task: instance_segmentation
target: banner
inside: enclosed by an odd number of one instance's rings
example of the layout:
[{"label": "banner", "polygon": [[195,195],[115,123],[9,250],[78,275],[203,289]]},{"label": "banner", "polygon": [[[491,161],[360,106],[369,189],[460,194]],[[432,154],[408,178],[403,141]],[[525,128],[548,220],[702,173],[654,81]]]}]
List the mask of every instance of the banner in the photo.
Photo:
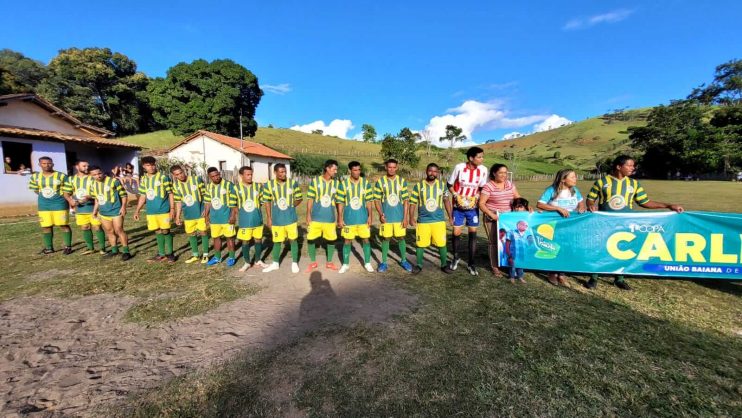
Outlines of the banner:
[{"label": "banner", "polygon": [[519,268],[560,272],[593,273],[719,279],[742,279],[742,214],[699,212],[663,212],[637,211],[633,212],[602,212],[579,214],[575,212],[567,219],[554,212],[535,213],[515,212],[500,214],[499,227],[500,249],[499,266],[509,266],[505,246],[509,243],[515,266]]}]

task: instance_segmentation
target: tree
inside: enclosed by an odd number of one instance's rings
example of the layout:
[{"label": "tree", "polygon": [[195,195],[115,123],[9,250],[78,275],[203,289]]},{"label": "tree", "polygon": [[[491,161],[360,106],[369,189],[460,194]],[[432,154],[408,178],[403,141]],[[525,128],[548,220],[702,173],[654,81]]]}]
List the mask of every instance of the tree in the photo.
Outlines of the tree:
[{"label": "tree", "polygon": [[21,93],[31,93],[36,92],[39,85],[46,76],[46,67],[40,62],[26,57],[21,53],[7,49],[2,49],[0,52],[0,94]]},{"label": "tree", "polygon": [[450,148],[453,148],[454,144],[457,142],[463,141],[467,139],[466,135],[462,135],[463,130],[455,125],[447,125],[445,129],[445,135],[439,138],[442,141],[450,141],[451,143]]},{"label": "tree", "polygon": [[737,105],[742,104],[742,59],[736,59],[720,65],[716,67],[715,76],[713,82],[707,86],[703,85],[694,89],[687,98],[707,105],[711,104],[728,105]]},{"label": "tree", "polygon": [[364,142],[371,142],[371,143],[375,142],[377,137],[377,133],[375,129],[372,125],[368,124],[363,124],[362,127],[362,137]]},{"label": "tree", "polygon": [[311,134],[322,135],[324,134],[323,130],[321,129],[316,129],[311,131]]},{"label": "tree", "polygon": [[431,129],[427,128],[420,132],[420,138],[421,136],[423,142],[426,143],[426,155],[430,157],[430,151],[433,139],[433,133]]},{"label": "tree", "polygon": [[39,87],[40,94],[88,124],[103,127],[119,134],[126,134],[150,131],[153,125],[146,99],[146,89],[149,79],[145,74],[137,71],[136,63],[124,55],[106,48],[87,48],[83,49],[71,48],[60,52],[48,65],[48,76]]},{"label": "tree", "polygon": [[237,137],[240,132],[240,111],[243,117],[243,133],[248,136],[254,136],[258,126],[254,118],[256,109],[263,94],[259,86],[257,77],[247,69],[231,60],[226,59],[209,62],[201,59],[189,63],[180,63],[168,69],[166,77],[153,80],[147,89],[155,120],[180,135],[203,129]]},{"label": "tree", "polygon": [[408,128],[403,128],[397,136],[390,134],[385,134],[381,142],[382,148],[381,152],[384,160],[392,158],[398,160],[400,164],[409,166],[413,168],[416,167],[420,159],[416,152],[418,147],[419,134],[414,133]]}]

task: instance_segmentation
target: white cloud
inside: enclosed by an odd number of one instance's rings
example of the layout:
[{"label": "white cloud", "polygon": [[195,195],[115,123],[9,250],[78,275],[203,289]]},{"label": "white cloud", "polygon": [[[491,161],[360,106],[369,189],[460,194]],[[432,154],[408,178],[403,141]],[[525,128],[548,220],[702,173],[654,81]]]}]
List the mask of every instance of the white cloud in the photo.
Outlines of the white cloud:
[{"label": "white cloud", "polygon": [[290,127],[290,129],[308,133],[317,130],[322,130],[324,135],[331,136],[337,136],[346,139],[348,138],[348,131],[352,130],[354,127],[351,120],[341,119],[334,119],[327,125],[321,120],[316,121],[303,125],[297,125]]},{"label": "white cloud", "polygon": [[267,84],[262,86],[262,89],[267,92],[282,95],[292,91],[292,89],[289,83],[283,83],[275,85],[269,85]]},{"label": "white cloud", "polygon": [[541,132],[550,130],[555,129],[562,126],[568,125],[572,123],[572,121],[564,117],[554,114],[553,114],[541,122],[533,126],[533,132]]},{"label": "white cloud", "polygon": [[527,134],[524,134],[518,131],[513,131],[515,132],[511,132],[504,135],[503,136],[501,140],[509,140],[519,138],[524,136]]},{"label": "white cloud", "polygon": [[596,25],[604,23],[614,23],[619,22],[627,18],[634,13],[634,10],[628,9],[620,9],[609,12],[592,16],[575,18],[570,20],[563,26],[562,30],[576,30],[589,28]]}]

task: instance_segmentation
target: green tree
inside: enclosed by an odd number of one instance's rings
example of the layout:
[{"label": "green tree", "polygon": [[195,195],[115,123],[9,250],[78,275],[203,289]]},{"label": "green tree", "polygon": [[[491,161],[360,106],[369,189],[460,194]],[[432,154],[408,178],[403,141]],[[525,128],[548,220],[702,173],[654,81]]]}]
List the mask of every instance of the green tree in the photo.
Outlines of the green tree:
[{"label": "green tree", "polygon": [[41,84],[38,90],[43,96],[88,124],[103,127],[119,134],[127,134],[151,131],[153,126],[146,98],[146,89],[149,79],[145,74],[137,71],[136,63],[124,55],[106,48],[69,48],[60,52],[48,65],[48,76]]},{"label": "green tree", "polygon": [[182,135],[200,129],[204,129],[232,136],[238,136],[240,132],[240,112],[242,112],[243,131],[246,136],[254,136],[258,126],[254,118],[256,109],[263,94],[259,86],[257,77],[247,69],[231,60],[226,59],[209,62],[201,59],[189,63],[180,63],[168,69],[166,77],[153,80],[148,87],[149,100],[154,112],[155,120],[170,129],[176,134]]},{"label": "green tree", "polygon": [[377,137],[377,133],[375,129],[372,125],[368,124],[363,124],[362,127],[362,137],[364,142],[371,142],[371,143],[375,142]]},{"label": "green tree", "polygon": [[397,136],[390,134],[385,134],[381,142],[382,148],[381,153],[384,160],[392,158],[398,160],[400,164],[414,168],[418,165],[420,158],[417,154],[418,144],[417,142],[420,138],[419,134],[414,133],[408,128],[403,128]]},{"label": "green tree", "polygon": [[742,104],[742,60],[735,59],[716,67],[714,79],[708,86],[703,85],[693,90],[687,98],[705,104],[734,105]]},{"label": "green tree", "polygon": [[46,76],[46,68],[43,63],[26,57],[21,53],[7,49],[2,49],[0,52],[0,94],[21,93],[29,93],[36,92],[39,85]]},{"label": "green tree", "polygon": [[463,141],[467,139],[466,135],[462,135],[463,130],[455,125],[447,125],[445,129],[445,135],[439,138],[442,141],[450,141],[450,148],[453,148],[456,142]]}]

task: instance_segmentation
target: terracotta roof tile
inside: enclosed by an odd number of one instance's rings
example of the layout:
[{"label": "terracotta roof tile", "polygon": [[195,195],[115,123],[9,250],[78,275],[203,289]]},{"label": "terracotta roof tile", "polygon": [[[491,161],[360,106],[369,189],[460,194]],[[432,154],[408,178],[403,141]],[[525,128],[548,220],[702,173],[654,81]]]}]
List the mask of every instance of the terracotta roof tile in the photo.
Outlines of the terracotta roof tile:
[{"label": "terracotta roof tile", "polygon": [[290,160],[292,157],[275,150],[265,145],[251,141],[245,140],[240,141],[240,139],[204,130],[199,130],[184,139],[169,149],[172,150],[202,135],[210,138],[243,153],[250,155],[255,155]]},{"label": "terracotta roof tile", "polygon": [[18,100],[27,101],[31,101],[44,108],[51,113],[66,120],[74,126],[83,130],[97,136],[114,136],[114,133],[102,128],[83,123],[78,119],[53,104],[41,96],[33,93],[17,93],[15,94],[0,95],[0,103],[5,102]]},{"label": "terracotta roof tile", "polygon": [[64,142],[74,142],[98,145],[105,147],[115,147],[135,149],[143,149],[140,146],[128,143],[122,141],[91,136],[79,136],[66,134],[54,131],[50,131],[4,125],[0,125],[0,135],[4,135],[16,137],[21,137],[54,140]]}]

